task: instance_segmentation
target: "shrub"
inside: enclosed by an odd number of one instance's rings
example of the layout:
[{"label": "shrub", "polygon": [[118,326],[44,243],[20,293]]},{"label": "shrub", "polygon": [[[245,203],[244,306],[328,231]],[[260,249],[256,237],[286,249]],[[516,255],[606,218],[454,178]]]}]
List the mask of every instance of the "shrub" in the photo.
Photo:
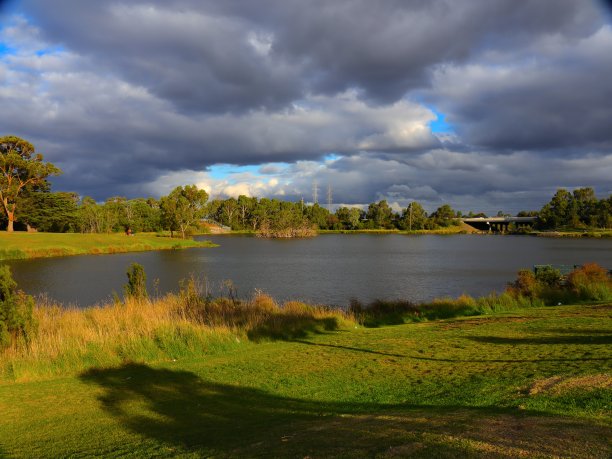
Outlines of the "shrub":
[{"label": "shrub", "polygon": [[35,330],[35,325],[33,314],[34,299],[30,296],[22,292],[17,290],[17,285],[12,276],[9,266],[0,266],[0,349],[9,346],[13,340],[23,339],[27,342],[29,342]]},{"label": "shrub", "polygon": [[517,299],[526,298],[533,304],[538,303],[551,305],[572,303],[582,301],[606,301],[612,299],[612,282],[607,271],[596,263],[590,263],[575,269],[565,278],[561,275],[560,271],[550,266],[540,267],[535,274],[528,270],[520,270],[516,280],[508,286],[506,293]]},{"label": "shrub", "polygon": [[141,300],[148,298],[148,294],[146,288],[146,275],[143,266],[137,263],[132,263],[127,271],[128,283],[124,286],[124,290],[126,297]]},{"label": "shrub", "polygon": [[551,266],[544,266],[539,268],[535,274],[535,278],[539,284],[543,286],[556,288],[562,285],[563,277],[560,271]]},{"label": "shrub", "polygon": [[517,279],[513,283],[509,284],[508,292],[517,296],[523,296],[533,298],[538,295],[538,282],[534,274],[531,270],[523,269],[517,273]]},{"label": "shrub", "polygon": [[612,296],[612,282],[607,271],[600,266],[594,263],[588,263],[576,269],[569,274],[567,280],[567,287],[581,300],[609,300]]}]

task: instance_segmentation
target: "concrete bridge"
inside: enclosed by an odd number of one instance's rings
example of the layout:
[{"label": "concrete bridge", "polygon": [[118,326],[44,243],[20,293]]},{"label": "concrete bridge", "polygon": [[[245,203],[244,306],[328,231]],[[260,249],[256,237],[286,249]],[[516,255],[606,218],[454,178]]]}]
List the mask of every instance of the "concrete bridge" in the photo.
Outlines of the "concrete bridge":
[{"label": "concrete bridge", "polygon": [[477,217],[473,218],[463,218],[462,221],[467,224],[480,231],[489,232],[499,232],[504,233],[508,231],[508,227],[512,222],[517,228],[528,227],[532,227],[537,220],[537,217]]}]

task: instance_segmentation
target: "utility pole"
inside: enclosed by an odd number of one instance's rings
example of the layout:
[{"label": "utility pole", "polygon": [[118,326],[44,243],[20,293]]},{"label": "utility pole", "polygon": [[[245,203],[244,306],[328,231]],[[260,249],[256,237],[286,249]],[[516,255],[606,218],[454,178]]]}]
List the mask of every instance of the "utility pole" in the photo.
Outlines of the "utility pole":
[{"label": "utility pole", "polygon": [[332,190],[331,185],[328,184],[327,191],[327,204],[328,210],[331,214],[332,202]]},{"label": "utility pole", "polygon": [[313,205],[318,203],[318,185],[316,180],[314,180],[313,185]]},{"label": "utility pole", "polygon": [[413,205],[411,202],[409,206],[410,207],[409,218],[409,231],[412,231],[412,221],[413,209]]}]

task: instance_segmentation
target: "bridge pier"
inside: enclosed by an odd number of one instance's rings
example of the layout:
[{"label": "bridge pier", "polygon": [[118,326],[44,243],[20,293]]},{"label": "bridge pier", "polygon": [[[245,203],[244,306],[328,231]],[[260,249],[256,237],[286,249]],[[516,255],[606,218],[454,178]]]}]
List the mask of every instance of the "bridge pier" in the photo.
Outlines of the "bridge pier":
[{"label": "bridge pier", "polygon": [[478,217],[476,218],[463,218],[463,222],[473,227],[478,230],[489,233],[499,233],[503,234],[508,233],[511,222],[515,228],[520,228],[531,227],[536,221],[538,217]]}]

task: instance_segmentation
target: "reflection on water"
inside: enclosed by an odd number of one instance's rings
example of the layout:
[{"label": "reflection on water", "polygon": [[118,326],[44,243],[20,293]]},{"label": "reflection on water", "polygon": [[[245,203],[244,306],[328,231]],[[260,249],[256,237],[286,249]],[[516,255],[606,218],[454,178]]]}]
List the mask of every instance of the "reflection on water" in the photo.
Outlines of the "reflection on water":
[{"label": "reflection on water", "polygon": [[352,296],[365,301],[377,298],[405,298],[416,300],[465,293],[476,295],[502,290],[520,268],[541,264],[580,264],[593,261],[612,269],[612,240],[576,239],[557,239],[516,236],[455,235],[451,236],[425,235],[421,236],[356,234],[352,235],[322,235],[315,238],[291,240],[272,240],[241,236],[209,236],[221,247],[105,255],[99,255],[13,261],[9,263],[21,288],[32,294],[46,293],[54,300],[86,306],[111,298],[113,292],[121,294],[126,278],[125,272],[130,263],[137,262],[145,267],[150,293],[156,288],[159,293],[177,290],[179,281],[192,275],[206,280],[211,288],[218,292],[223,281],[232,280],[241,296],[249,295],[258,288],[281,300],[296,299],[327,304],[346,305]]}]

